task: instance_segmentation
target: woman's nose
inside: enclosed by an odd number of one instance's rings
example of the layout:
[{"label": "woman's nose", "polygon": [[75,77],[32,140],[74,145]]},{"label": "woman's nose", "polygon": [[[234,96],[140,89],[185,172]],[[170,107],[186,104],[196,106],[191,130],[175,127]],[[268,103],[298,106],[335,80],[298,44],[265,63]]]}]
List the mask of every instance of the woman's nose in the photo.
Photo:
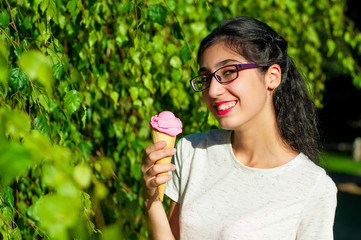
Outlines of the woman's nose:
[{"label": "woman's nose", "polygon": [[215,79],[214,75],[211,80],[210,85],[208,91],[209,96],[212,97],[216,97],[223,94],[225,91],[225,87]]}]

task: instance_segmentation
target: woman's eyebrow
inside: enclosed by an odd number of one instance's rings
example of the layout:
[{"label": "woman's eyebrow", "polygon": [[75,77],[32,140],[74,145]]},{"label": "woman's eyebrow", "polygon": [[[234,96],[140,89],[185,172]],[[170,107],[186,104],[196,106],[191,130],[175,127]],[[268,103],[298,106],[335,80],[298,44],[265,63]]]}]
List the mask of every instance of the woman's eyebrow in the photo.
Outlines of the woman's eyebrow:
[{"label": "woman's eyebrow", "polygon": [[[224,60],[223,60],[219,62],[214,66],[217,68],[219,68],[224,66],[230,63],[240,63],[240,61],[235,59],[226,59]],[[201,67],[198,72],[198,73],[205,72],[209,71],[209,69],[205,67]]]},{"label": "woman's eyebrow", "polygon": [[216,64],[216,67],[219,68],[224,66],[228,64],[229,63],[239,63],[239,61],[235,59],[226,59]]}]

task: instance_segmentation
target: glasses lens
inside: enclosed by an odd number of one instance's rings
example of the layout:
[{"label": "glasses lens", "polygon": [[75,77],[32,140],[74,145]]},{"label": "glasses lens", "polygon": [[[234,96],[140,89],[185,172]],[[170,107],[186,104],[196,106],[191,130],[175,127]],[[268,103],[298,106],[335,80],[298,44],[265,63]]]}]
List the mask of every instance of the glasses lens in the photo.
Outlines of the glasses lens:
[{"label": "glasses lens", "polygon": [[227,66],[218,70],[215,74],[218,81],[222,83],[223,83],[235,80],[238,76],[238,71],[236,66],[234,65],[230,66]]},{"label": "glasses lens", "polygon": [[197,77],[196,77],[191,80],[191,82],[192,86],[195,91],[201,91],[207,88],[208,88],[209,84],[209,76],[204,75],[203,77],[202,75]]}]

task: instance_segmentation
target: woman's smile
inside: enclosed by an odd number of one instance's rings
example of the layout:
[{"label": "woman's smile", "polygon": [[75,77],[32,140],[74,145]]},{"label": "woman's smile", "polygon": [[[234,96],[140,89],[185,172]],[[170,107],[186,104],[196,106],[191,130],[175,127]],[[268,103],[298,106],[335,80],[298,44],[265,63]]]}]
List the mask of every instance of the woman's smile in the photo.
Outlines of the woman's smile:
[{"label": "woman's smile", "polygon": [[232,101],[226,101],[216,102],[215,105],[216,110],[218,115],[224,115],[233,110],[238,101],[234,100]]}]

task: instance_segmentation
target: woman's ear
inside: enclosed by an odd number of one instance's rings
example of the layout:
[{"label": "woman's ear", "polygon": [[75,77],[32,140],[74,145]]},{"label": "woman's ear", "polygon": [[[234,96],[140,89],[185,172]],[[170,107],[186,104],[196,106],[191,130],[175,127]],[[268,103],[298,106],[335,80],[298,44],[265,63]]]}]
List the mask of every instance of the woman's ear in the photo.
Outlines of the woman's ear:
[{"label": "woman's ear", "polygon": [[281,69],[279,65],[278,64],[274,64],[270,66],[267,71],[265,77],[267,88],[269,91],[273,91],[275,89],[280,85],[281,81]]}]

